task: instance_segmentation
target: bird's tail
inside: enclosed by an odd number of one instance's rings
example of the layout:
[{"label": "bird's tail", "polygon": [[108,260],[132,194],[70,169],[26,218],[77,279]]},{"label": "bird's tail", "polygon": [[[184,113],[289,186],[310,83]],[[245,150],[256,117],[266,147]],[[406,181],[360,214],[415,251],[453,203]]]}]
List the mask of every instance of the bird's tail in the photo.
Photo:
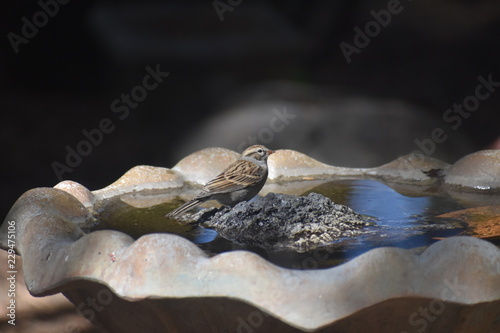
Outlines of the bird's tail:
[{"label": "bird's tail", "polygon": [[190,201],[185,203],[181,206],[172,211],[165,216],[168,218],[174,219],[181,214],[193,208],[203,202],[203,200],[198,199],[194,199]]}]

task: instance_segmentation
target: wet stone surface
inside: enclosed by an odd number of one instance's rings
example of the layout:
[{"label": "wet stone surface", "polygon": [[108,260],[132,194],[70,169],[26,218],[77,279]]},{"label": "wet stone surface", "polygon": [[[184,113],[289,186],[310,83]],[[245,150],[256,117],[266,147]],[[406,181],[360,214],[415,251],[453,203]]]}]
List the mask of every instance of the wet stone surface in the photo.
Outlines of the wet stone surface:
[{"label": "wet stone surface", "polygon": [[260,197],[252,202],[241,202],[232,208],[226,207],[203,210],[190,216],[190,219],[205,227],[214,229],[223,237],[235,243],[257,246],[267,249],[275,250],[288,248],[303,251],[307,251],[322,245],[328,244],[340,238],[360,235],[365,227],[373,224],[368,217],[357,213],[347,206],[335,203],[321,194],[311,193],[307,196],[298,196],[273,193],[269,193],[264,197]]}]

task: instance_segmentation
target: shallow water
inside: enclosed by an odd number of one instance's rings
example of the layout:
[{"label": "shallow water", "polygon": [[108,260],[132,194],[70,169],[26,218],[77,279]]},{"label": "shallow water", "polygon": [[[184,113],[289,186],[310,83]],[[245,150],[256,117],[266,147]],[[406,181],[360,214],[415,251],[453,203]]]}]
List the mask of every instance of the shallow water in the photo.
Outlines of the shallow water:
[{"label": "shallow water", "polygon": [[275,264],[286,267],[302,269],[312,269],[337,265],[376,247],[389,246],[412,249],[416,252],[422,251],[440,237],[447,237],[459,234],[465,230],[464,226],[437,218],[435,216],[464,208],[445,195],[424,196],[412,197],[401,194],[386,185],[374,180],[340,180],[323,184],[305,193],[316,192],[329,197],[332,201],[346,205],[359,213],[374,217],[375,225],[367,228],[365,234],[357,237],[340,239],[327,246],[303,253],[292,251],[271,252],[256,248],[238,245],[222,239],[210,230],[207,235],[203,233],[195,240],[201,248],[210,253],[218,253],[230,250],[246,249],[257,253]]},{"label": "shallow water", "polygon": [[[459,223],[437,217],[438,215],[465,208],[444,193],[422,192],[412,192],[411,196],[402,194],[382,183],[374,180],[347,180],[343,179],[324,183],[304,193],[316,192],[329,197],[332,201],[346,205],[359,213],[373,217],[374,225],[363,229],[367,232],[360,236],[340,239],[324,247],[302,253],[292,250],[273,252],[255,247],[236,244],[221,237],[214,231],[200,227],[184,226],[177,224],[167,223],[164,216],[172,207],[172,203],[139,208],[130,204],[131,199],[118,199],[105,205],[112,204],[114,213],[104,213],[107,209],[103,206],[102,213],[98,217],[102,222],[100,228],[113,229],[123,231],[135,238],[151,232],[174,232],[194,242],[209,255],[236,250],[249,250],[280,266],[301,269],[311,269],[335,266],[374,248],[388,246],[412,249],[417,253],[422,251],[428,246],[441,238],[457,235],[465,231],[465,226]],[[156,194],[147,193],[142,200],[148,201]],[[140,195],[135,195],[132,201],[138,199]]]}]

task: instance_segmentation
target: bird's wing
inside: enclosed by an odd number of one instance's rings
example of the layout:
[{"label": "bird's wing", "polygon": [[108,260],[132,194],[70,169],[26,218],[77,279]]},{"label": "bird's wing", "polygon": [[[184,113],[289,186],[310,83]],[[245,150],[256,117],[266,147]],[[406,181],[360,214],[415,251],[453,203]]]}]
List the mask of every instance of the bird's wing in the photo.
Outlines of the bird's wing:
[{"label": "bird's wing", "polygon": [[248,161],[242,160],[237,161],[222,173],[212,180],[207,183],[203,188],[204,192],[227,192],[243,188],[247,186],[256,185],[262,174],[262,169],[254,163],[248,163]]}]

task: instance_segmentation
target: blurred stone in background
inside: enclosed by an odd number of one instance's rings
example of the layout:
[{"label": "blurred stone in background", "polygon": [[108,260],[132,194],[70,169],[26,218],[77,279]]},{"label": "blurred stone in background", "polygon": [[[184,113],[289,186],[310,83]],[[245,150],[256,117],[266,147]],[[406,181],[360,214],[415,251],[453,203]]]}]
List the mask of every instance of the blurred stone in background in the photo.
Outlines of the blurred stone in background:
[{"label": "blurred stone in background", "polygon": [[[261,85],[233,97],[229,103],[233,104],[180,137],[177,153],[179,159],[194,151],[210,146],[226,147],[240,152],[246,147],[253,144],[263,144],[276,149],[292,149],[304,152],[315,158],[332,165],[355,167],[376,167],[412,151],[419,150],[425,154],[448,162],[452,162],[478,148],[474,146],[472,140],[459,131],[455,131],[445,122],[421,107],[396,99],[383,99],[352,95],[333,88],[320,88],[308,85],[280,81]],[[442,128],[447,138],[434,143],[432,134],[436,127]]]}]

